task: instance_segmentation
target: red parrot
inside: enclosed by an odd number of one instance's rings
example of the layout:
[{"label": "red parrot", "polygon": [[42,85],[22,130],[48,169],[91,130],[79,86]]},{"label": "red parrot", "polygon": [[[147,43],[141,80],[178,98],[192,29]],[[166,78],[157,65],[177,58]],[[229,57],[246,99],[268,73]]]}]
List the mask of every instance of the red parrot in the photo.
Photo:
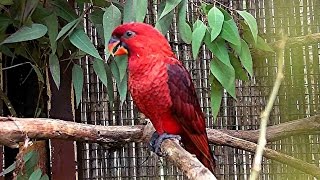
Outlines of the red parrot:
[{"label": "red parrot", "polygon": [[196,156],[209,170],[213,172],[215,167],[215,162],[209,146],[206,131],[204,114],[202,113],[190,75],[186,69],[173,53],[169,44],[165,37],[157,30],[150,25],[143,23],[138,23],[134,22],[121,25],[115,28],[109,41],[108,48],[110,52],[113,56],[128,54],[128,87],[134,101],[139,110],[150,119],[156,131],[150,143],[157,154],[161,154],[160,149],[161,142],[165,139],[180,136],[185,149]]}]

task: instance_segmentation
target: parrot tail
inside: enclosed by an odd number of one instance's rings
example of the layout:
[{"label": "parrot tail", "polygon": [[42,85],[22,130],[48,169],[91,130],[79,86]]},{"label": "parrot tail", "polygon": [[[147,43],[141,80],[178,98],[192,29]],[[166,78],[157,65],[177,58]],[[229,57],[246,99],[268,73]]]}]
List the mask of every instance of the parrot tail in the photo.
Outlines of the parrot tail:
[{"label": "parrot tail", "polygon": [[190,134],[182,136],[182,140],[181,140],[186,150],[192,154],[195,154],[198,160],[214,174],[215,164],[215,160],[213,157],[210,147],[208,143],[208,139],[206,135],[207,134]]}]

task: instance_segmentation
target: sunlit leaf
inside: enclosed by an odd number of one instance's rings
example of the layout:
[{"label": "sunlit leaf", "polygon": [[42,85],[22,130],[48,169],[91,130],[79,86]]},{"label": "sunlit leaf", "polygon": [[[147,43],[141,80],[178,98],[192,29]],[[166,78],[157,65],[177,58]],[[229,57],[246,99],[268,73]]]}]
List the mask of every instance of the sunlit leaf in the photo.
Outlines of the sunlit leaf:
[{"label": "sunlit leaf", "polygon": [[[174,14],[172,10],[170,13],[169,13],[161,19],[158,18],[158,19],[156,23],[155,28],[157,29],[164,35],[166,34],[172,22]],[[157,17],[159,17],[159,14],[161,14],[165,6],[165,1],[162,1],[159,6],[158,15]]]},{"label": "sunlit leaf", "polygon": [[79,65],[75,64],[74,65],[72,69],[72,80],[75,93],[76,101],[76,106],[77,108],[79,104],[82,97],[82,92],[84,80],[83,74],[83,70],[82,69]]},{"label": "sunlit leaf", "polygon": [[137,4],[136,5],[139,9],[140,10],[136,11],[136,21],[139,22],[143,22],[147,13],[148,4],[148,0],[140,0],[136,1]]},{"label": "sunlit leaf", "polygon": [[[119,9],[115,6],[114,5],[110,5],[109,7],[105,9],[105,11],[103,15],[103,24],[104,32],[105,44],[108,44],[109,40],[111,37],[112,32],[116,26],[117,27],[121,22],[121,13]],[[109,53],[107,50],[106,53],[107,54],[109,55]]]},{"label": "sunlit leaf", "polygon": [[173,11],[174,8],[178,6],[178,4],[182,1],[180,0],[166,0],[165,3],[166,1],[165,7],[161,14],[159,18],[160,19],[167,15],[168,14],[172,11]]},{"label": "sunlit leaf", "polygon": [[257,42],[255,46],[254,47],[261,50],[270,52],[274,52],[274,50],[270,47],[268,43],[266,43],[264,39],[262,37],[258,36],[257,38]]},{"label": "sunlit leaf", "polygon": [[41,178],[42,172],[40,168],[38,168],[30,175],[29,180],[40,180]]},{"label": "sunlit leaf", "polygon": [[240,37],[237,26],[233,19],[231,19],[227,21],[224,21],[222,29],[220,36],[227,41],[237,46],[241,46]]},{"label": "sunlit leaf", "polygon": [[82,51],[89,54],[90,55],[94,57],[102,60],[98,52],[92,43],[89,38],[83,30],[84,29],[78,29],[72,33],[69,38],[70,42],[76,47],[80,49]]},{"label": "sunlit leaf", "polygon": [[[187,3],[189,2],[186,0],[182,0],[179,5],[178,14],[178,22],[179,34],[181,38],[185,43],[189,44],[191,43],[192,31],[189,25],[186,21]],[[173,18],[172,16],[171,19]]]},{"label": "sunlit leaf", "polygon": [[193,58],[196,59],[198,55],[199,50],[201,45],[206,32],[207,27],[206,26],[202,21],[198,20],[195,22],[199,24],[200,25],[197,25],[192,34],[192,50]]},{"label": "sunlit leaf", "polygon": [[13,34],[11,35],[7,38],[1,43],[0,44],[11,43],[20,42],[37,39],[43,36],[47,33],[47,27],[41,24],[35,24],[35,23],[30,26],[32,27],[25,26],[21,28]]},{"label": "sunlit leaf", "polygon": [[258,28],[256,20],[251,14],[245,11],[237,11],[240,15],[241,16],[242,16],[249,27],[251,31],[254,41],[257,42]]},{"label": "sunlit leaf", "polygon": [[52,77],[58,89],[59,89],[60,85],[60,66],[58,58],[55,54],[51,54],[49,57],[49,66]]},{"label": "sunlit leaf", "polygon": [[72,29],[73,30],[77,25],[80,19],[76,19],[72,21],[67,24],[61,29],[56,38],[56,41],[62,37],[63,36],[69,33],[68,32],[72,33],[71,32],[70,30]]},{"label": "sunlit leaf", "polygon": [[212,41],[217,38],[217,37],[220,33],[221,32],[224,20],[224,16],[222,12],[216,7],[214,7],[210,9],[208,13],[208,23],[212,30],[211,31],[211,41]]},{"label": "sunlit leaf", "polygon": [[223,89],[222,85],[218,82],[216,78],[213,78],[212,82],[211,83],[211,91],[210,95],[211,107],[214,120],[216,120],[217,116],[219,112],[223,95]]}]

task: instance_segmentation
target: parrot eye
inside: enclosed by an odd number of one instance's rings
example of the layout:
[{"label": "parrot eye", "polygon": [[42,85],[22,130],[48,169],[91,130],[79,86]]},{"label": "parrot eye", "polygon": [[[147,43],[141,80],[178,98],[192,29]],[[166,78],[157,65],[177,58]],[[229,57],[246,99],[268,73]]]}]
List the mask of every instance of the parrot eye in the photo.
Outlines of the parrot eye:
[{"label": "parrot eye", "polygon": [[126,31],[128,32],[125,32],[124,36],[125,38],[129,38],[135,35],[135,33],[131,31]]}]

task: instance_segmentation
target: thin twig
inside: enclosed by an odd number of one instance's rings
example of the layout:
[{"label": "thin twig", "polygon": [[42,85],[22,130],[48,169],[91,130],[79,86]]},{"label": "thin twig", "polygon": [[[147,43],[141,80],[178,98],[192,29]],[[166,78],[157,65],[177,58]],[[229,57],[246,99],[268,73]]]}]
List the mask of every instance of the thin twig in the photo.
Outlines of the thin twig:
[{"label": "thin twig", "polygon": [[273,87],[272,91],[268,100],[268,103],[265,109],[262,113],[260,117],[261,118],[260,127],[260,133],[258,143],[253,163],[252,170],[250,174],[250,180],[256,180],[258,177],[261,170],[261,165],[263,154],[264,149],[267,142],[266,137],[267,123],[275,101],[282,81],[284,76],[283,74],[284,56],[284,50],[287,37],[283,37],[281,44],[279,47],[278,68],[277,76]]}]

